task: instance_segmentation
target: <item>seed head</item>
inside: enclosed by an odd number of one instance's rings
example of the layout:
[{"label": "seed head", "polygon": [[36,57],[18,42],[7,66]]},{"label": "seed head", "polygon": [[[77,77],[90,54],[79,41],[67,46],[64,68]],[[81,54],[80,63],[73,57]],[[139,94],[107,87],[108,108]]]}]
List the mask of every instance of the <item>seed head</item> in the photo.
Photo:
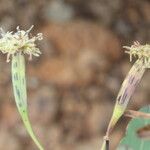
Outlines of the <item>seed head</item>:
[{"label": "seed head", "polygon": [[27,31],[21,30],[20,31],[19,25],[16,29],[17,31],[15,33],[11,31],[12,32],[5,32],[1,27],[0,32],[0,37],[1,35],[0,42],[0,51],[5,54],[7,54],[7,62],[11,61],[10,60],[10,56],[12,55],[12,58],[16,53],[27,54],[28,54],[30,59],[32,58],[32,54],[33,55],[38,57],[41,53],[39,49],[39,48],[36,47],[35,41],[44,39],[43,38],[42,33],[39,33],[35,36],[29,35],[29,34],[33,27],[33,24]]}]

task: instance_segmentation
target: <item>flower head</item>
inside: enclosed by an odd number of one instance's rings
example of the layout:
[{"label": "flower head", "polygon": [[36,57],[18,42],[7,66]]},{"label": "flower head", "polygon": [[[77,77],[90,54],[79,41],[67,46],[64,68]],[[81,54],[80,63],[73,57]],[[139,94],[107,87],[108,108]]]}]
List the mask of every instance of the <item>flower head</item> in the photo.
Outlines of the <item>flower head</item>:
[{"label": "flower head", "polygon": [[6,52],[7,56],[7,62],[11,61],[10,60],[10,56],[12,55],[12,56],[16,54],[17,53],[29,54],[31,60],[32,56],[33,55],[38,57],[41,53],[39,49],[39,48],[36,47],[35,41],[44,39],[43,38],[42,33],[39,33],[35,36],[33,36],[29,35],[29,34],[33,27],[33,24],[27,31],[21,30],[20,30],[19,26],[15,29],[18,31],[14,33],[12,32],[4,32],[3,28],[2,30],[1,28],[0,34],[1,38],[0,39],[0,51],[5,54]]},{"label": "flower head", "polygon": [[137,41],[135,42],[134,43],[131,47],[127,46],[123,46],[123,48],[125,48],[129,51],[125,51],[126,54],[127,52],[130,56],[130,61],[132,61],[132,58],[133,56],[139,58],[137,59],[141,59],[143,61],[143,65],[147,68],[150,68],[150,46],[149,44],[143,45],[142,45]]}]

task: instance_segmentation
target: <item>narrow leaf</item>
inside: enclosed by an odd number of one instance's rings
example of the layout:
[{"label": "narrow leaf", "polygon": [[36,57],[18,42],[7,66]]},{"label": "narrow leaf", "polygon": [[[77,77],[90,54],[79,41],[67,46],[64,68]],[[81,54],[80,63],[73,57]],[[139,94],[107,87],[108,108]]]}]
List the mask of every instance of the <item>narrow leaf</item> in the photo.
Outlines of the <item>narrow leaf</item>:
[{"label": "narrow leaf", "polygon": [[[112,116],[109,124],[107,130],[105,137],[106,139],[110,137],[109,136],[112,130],[117,122],[124,113],[131,97],[133,94],[135,90],[135,89],[139,83],[145,71],[145,67],[143,65],[143,59],[138,59],[134,64],[130,70],[124,81],[125,82],[123,82],[117,97],[116,102]],[[104,139],[103,145],[101,149],[101,150],[105,150],[106,146],[106,142]]]},{"label": "narrow leaf", "polygon": [[33,132],[29,119],[28,115],[27,102],[27,96],[26,87],[25,70],[25,63],[24,56],[19,53],[15,53],[17,54],[13,56],[12,61],[12,67],[11,65],[12,72],[12,76],[13,90],[17,107],[26,128],[31,137],[37,146],[38,146],[39,150],[44,150],[44,149],[39,142]]}]

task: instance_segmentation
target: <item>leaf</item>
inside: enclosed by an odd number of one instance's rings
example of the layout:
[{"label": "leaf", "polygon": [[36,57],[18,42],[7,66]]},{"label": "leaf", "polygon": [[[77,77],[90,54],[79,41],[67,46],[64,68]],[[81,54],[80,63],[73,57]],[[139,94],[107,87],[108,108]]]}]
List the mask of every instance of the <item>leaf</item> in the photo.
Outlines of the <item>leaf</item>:
[{"label": "leaf", "polygon": [[142,59],[138,59],[134,64],[130,70],[122,84],[118,94],[112,116],[107,129],[105,137],[103,141],[102,147],[101,150],[105,150],[106,148],[106,144],[105,139],[109,138],[109,136],[117,122],[124,113],[126,109],[130,99],[134,92],[137,86],[141,80],[144,73],[146,69],[145,69],[143,65],[143,61]]},{"label": "leaf", "polygon": [[44,149],[39,142],[33,132],[29,119],[28,115],[27,102],[27,96],[26,87],[25,70],[25,63],[24,56],[19,53],[17,53],[17,54],[13,56],[12,61],[12,67],[11,65],[12,72],[12,76],[13,90],[17,107],[26,128],[31,137],[40,150],[44,150]]},{"label": "leaf", "polygon": [[[119,147],[122,146],[126,146],[130,147],[134,150],[146,150],[150,149],[150,139],[146,140],[139,137],[138,138],[137,132],[139,128],[143,128],[142,127],[150,124],[150,119],[139,118],[135,118],[131,120],[128,125],[126,134],[125,136],[121,141],[117,150],[122,150]],[[146,106],[140,109],[141,112],[150,113],[150,105],[148,106]]]},{"label": "leaf", "polygon": [[133,150],[133,149],[126,145],[120,145],[117,150]]}]

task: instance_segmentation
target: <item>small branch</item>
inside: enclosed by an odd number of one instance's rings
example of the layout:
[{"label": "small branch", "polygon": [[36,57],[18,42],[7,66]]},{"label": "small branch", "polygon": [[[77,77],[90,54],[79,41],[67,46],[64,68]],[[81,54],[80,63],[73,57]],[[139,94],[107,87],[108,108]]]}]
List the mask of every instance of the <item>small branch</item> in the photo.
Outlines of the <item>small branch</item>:
[{"label": "small branch", "polygon": [[126,112],[125,110],[124,116],[134,118],[139,118],[150,119],[150,113],[146,113],[138,111],[131,110],[127,110]]},{"label": "small branch", "polygon": [[106,150],[109,150],[109,140],[106,140]]},{"label": "small branch", "polygon": [[103,142],[104,146],[101,150],[109,150],[109,139],[108,135],[105,135],[103,138],[103,139],[104,144]]}]

